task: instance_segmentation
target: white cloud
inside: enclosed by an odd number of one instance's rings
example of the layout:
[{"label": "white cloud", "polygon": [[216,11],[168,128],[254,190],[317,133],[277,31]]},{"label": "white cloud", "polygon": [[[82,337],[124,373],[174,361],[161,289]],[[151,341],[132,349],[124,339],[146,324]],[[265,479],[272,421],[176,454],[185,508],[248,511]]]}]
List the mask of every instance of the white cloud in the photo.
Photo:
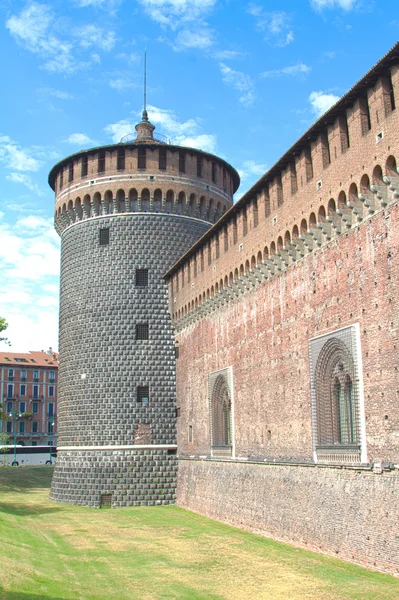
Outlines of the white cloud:
[{"label": "white cloud", "polygon": [[113,71],[113,72],[106,74],[105,77],[108,84],[111,88],[116,90],[120,92],[123,92],[129,89],[140,87],[141,89],[142,83],[141,78],[139,83],[138,83],[132,79],[132,75],[130,71],[125,72],[123,71]]},{"label": "white cloud", "polygon": [[239,98],[240,102],[245,105],[250,105],[255,101],[254,84],[251,77],[242,72],[233,69],[224,63],[219,64],[223,82],[237,90],[241,94]]},{"label": "white cloud", "polygon": [[242,54],[238,51],[232,50],[223,50],[215,52],[215,58],[218,60],[228,60],[240,57],[241,55]]},{"label": "white cloud", "polygon": [[254,177],[259,178],[265,173],[267,169],[267,165],[263,163],[257,163],[252,160],[246,160],[238,170],[239,175],[242,182],[249,179]]},{"label": "white cloud", "polygon": [[282,76],[284,75],[296,77],[301,76],[305,76],[310,72],[311,68],[307,65],[303,63],[298,63],[295,65],[288,66],[280,69],[276,69],[267,71],[261,73],[261,77],[266,78]]},{"label": "white cloud", "polygon": [[[186,121],[180,121],[174,111],[147,105],[150,121],[158,127],[156,132],[164,135],[172,141],[170,142],[180,145],[198,148],[212,153],[216,152],[217,142],[217,137],[213,134],[202,133],[199,119],[189,119]],[[134,133],[135,131],[135,125],[139,118],[139,114],[133,119],[123,119],[105,127],[106,133],[111,136],[112,140],[117,144],[123,136]]]},{"label": "white cloud", "polygon": [[161,25],[169,27],[176,30],[180,25],[188,22],[197,21],[210,11],[216,3],[216,0],[139,0],[145,11],[152,19]]},{"label": "white cloud", "polygon": [[122,0],[75,0],[75,3],[77,6],[82,8],[89,7],[104,9],[111,12],[117,7],[119,6]]},{"label": "white cloud", "polygon": [[[171,45],[177,51],[192,49],[203,50],[208,50],[215,44],[215,34],[204,18],[211,12],[217,0],[139,0],[139,4],[143,7],[147,15],[165,29],[169,29],[176,32],[176,36]],[[170,43],[167,39],[161,40]]]},{"label": "white cloud", "polygon": [[[58,21],[50,5],[32,2],[18,15],[12,15],[6,22],[6,26],[14,38],[28,50],[44,59],[43,68],[51,72],[71,74],[79,70],[84,69],[98,62],[99,58],[97,54],[82,58],[81,53],[91,47],[95,47],[105,51],[111,50],[115,43],[115,34],[109,29],[105,34],[103,29],[91,24],[70,30]],[[68,35],[68,39],[62,39]]]},{"label": "white cloud", "polygon": [[96,142],[90,138],[90,137],[83,133],[74,133],[70,135],[69,136],[69,137],[64,140],[64,142],[76,145],[83,146],[89,144],[93,144]]},{"label": "white cloud", "polygon": [[19,173],[11,172],[10,174],[6,175],[6,179],[15,183],[19,183],[23,185],[29,189],[29,190],[38,195],[42,197],[43,193],[39,186],[35,183],[29,175],[23,173]]},{"label": "white cloud", "polygon": [[265,11],[262,6],[254,4],[250,4],[248,10],[251,15],[255,17],[256,21],[256,27],[258,31],[265,32],[266,39],[276,46],[281,47],[287,46],[294,41],[294,34],[291,28],[291,18],[289,14],[283,11]]},{"label": "white cloud", "polygon": [[321,91],[313,91],[309,96],[309,100],[311,104],[313,112],[315,113],[317,117],[321,116],[339,100],[339,96],[335,95],[331,93],[325,93]]},{"label": "white cloud", "polygon": [[325,8],[330,9],[337,7],[347,11],[351,10],[356,4],[357,0],[311,0],[310,4],[313,8],[317,10],[321,10]]},{"label": "white cloud", "polygon": [[93,24],[89,24],[73,29],[73,35],[79,40],[79,44],[84,48],[88,48],[94,46],[108,52],[112,50],[116,42],[116,37],[113,31],[107,31]]},{"label": "white cloud", "polygon": [[70,100],[74,99],[74,96],[68,92],[49,87],[45,87],[43,88],[39,88],[37,91],[41,94],[47,97],[49,96],[52,97],[63,100]]},{"label": "white cloud", "polygon": [[206,27],[200,27],[196,29],[184,29],[179,32],[176,37],[173,46],[175,50],[183,50],[193,48],[203,50],[209,49],[214,43],[214,34],[212,30]]},{"label": "white cloud", "polygon": [[0,234],[2,241],[0,248],[0,276],[7,284],[0,292],[0,314],[5,316],[9,324],[7,334],[12,344],[12,350],[21,351],[38,348],[57,347],[58,327],[58,309],[59,239],[54,230],[52,221],[36,215],[29,215],[18,219],[13,227],[2,220],[0,222]]},{"label": "white cloud", "polygon": [[0,161],[8,168],[19,171],[38,171],[42,165],[40,161],[30,155],[29,150],[24,149],[10,138],[7,136],[0,136]]}]

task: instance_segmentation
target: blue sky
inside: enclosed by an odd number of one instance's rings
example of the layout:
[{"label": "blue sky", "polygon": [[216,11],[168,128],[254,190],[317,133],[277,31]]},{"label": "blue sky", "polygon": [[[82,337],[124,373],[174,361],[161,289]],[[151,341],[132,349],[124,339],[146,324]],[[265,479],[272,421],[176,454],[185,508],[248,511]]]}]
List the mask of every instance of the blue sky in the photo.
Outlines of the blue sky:
[{"label": "blue sky", "polygon": [[240,172],[242,183],[237,198],[253,184],[305,130],[389,50],[399,38],[398,0],[276,0],[247,2],[235,0],[62,0],[28,2],[16,0],[0,0],[2,94],[0,136],[0,315],[9,321],[8,335],[12,343],[11,351],[58,348],[59,239],[53,228],[53,193],[46,182],[49,169],[62,157],[92,146],[114,142],[133,130],[142,109],[142,76],[144,47],[148,54],[148,99],[150,120],[173,141],[216,153],[226,159]]}]

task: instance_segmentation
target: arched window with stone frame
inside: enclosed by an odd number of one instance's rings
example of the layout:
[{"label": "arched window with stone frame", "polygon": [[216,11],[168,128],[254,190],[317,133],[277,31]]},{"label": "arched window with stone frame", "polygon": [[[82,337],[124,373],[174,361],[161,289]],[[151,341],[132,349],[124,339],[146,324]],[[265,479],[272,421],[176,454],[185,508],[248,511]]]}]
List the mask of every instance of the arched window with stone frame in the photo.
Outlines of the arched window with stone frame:
[{"label": "arched window with stone frame", "polygon": [[365,462],[365,443],[363,409],[363,391],[361,367],[360,341],[357,324],[313,339],[309,343],[310,372],[312,403],[313,435],[314,453],[316,462],[341,463],[354,463]]},{"label": "arched window with stone frame", "polygon": [[209,392],[210,416],[211,446],[211,452],[212,456],[219,456],[230,457],[234,456],[233,427],[233,396],[232,367],[228,368],[209,374],[208,378]]}]

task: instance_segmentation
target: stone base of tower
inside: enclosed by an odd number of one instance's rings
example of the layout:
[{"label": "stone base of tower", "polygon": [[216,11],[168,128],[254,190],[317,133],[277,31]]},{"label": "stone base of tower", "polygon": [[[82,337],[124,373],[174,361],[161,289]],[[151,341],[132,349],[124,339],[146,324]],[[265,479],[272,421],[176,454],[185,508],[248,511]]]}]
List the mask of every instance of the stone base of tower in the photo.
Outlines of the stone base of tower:
[{"label": "stone base of tower", "polygon": [[98,508],[105,504],[115,507],[161,505],[174,504],[176,495],[177,458],[175,449],[145,448],[147,449],[105,449],[59,450],[49,498],[61,502],[89,507]]}]

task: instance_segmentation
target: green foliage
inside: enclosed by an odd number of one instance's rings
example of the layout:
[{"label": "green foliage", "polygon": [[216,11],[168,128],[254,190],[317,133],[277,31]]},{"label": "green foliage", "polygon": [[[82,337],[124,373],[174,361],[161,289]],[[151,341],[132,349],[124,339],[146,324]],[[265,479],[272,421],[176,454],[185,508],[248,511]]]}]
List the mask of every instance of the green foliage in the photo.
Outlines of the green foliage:
[{"label": "green foliage", "polygon": [[48,498],[53,469],[48,467],[6,468],[0,470],[0,489],[1,509],[0,528],[2,572],[0,599],[96,600],[230,600],[271,599],[310,600],[392,600],[399,597],[399,579],[364,569],[337,559],[296,548],[213,521],[174,506],[116,508],[102,511],[54,502]]},{"label": "green foliage", "polygon": [[[7,329],[8,325],[7,321],[2,317],[0,317],[0,333],[5,330]],[[8,339],[9,338],[4,337],[0,337],[0,342],[4,341],[7,345],[11,345],[11,344]]]},{"label": "green foliage", "polygon": [[8,433],[0,432],[0,453],[4,453],[7,452],[8,448],[6,447],[10,440],[10,436]]}]

